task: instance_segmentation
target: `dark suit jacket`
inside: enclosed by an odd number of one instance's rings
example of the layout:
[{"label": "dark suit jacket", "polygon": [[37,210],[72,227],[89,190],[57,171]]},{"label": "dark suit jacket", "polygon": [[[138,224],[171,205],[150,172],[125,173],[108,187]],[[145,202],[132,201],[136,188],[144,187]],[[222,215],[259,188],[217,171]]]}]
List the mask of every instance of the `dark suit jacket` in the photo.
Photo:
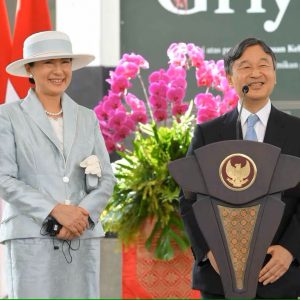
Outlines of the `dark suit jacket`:
[{"label": "dark suit jacket", "polygon": [[[295,298],[300,295],[300,268],[298,262],[300,262],[300,196],[296,190],[290,190],[283,193],[282,199],[286,205],[280,225],[274,238],[272,244],[278,244],[289,250],[295,258],[287,273],[274,283],[266,286],[258,284],[257,296],[264,298]],[[197,225],[192,209],[192,205],[196,200],[195,194],[191,199],[185,199],[182,195],[180,198],[180,208],[186,231],[190,239],[195,260],[193,271],[193,288],[215,294],[223,294],[223,287],[219,276],[212,268],[208,260],[202,261],[209,249],[209,248],[200,230]],[[265,134],[264,142],[274,145],[282,149],[282,153],[300,157],[300,119],[282,112],[272,106]],[[201,124],[196,127],[190,148],[187,155],[191,155],[195,149],[219,141],[236,139],[236,121],[238,116],[237,109],[234,110],[220,117],[208,122]],[[240,127],[240,136],[242,136]]]}]

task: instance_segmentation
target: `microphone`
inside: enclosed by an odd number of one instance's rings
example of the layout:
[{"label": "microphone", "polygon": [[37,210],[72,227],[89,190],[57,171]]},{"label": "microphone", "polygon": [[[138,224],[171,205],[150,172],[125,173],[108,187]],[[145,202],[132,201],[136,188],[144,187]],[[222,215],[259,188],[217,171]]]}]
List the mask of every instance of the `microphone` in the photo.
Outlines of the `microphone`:
[{"label": "microphone", "polygon": [[243,98],[242,96],[241,102],[241,106],[236,123],[236,139],[239,140],[240,138],[240,134],[239,127],[241,123],[241,115],[243,108],[244,104],[244,100],[245,96],[249,91],[249,87],[248,85],[244,85],[242,88]]},{"label": "microphone", "polygon": [[245,85],[242,87],[242,91],[245,97],[245,93],[246,95],[249,91],[249,86],[247,85]]}]

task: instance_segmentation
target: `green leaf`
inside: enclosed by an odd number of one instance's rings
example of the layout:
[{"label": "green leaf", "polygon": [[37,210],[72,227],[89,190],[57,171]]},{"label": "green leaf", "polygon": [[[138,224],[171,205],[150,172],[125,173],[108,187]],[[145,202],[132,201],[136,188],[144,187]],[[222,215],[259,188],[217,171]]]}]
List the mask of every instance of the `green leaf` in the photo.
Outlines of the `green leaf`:
[{"label": "green leaf", "polygon": [[160,237],[158,240],[156,249],[155,250],[155,257],[159,259],[167,260],[171,260],[174,256],[174,250],[172,246],[171,247],[170,237],[168,233],[168,228],[164,228]]},{"label": "green leaf", "polygon": [[155,236],[155,235],[158,231],[160,227],[159,221],[158,223],[157,221],[150,235],[146,241],[145,245],[148,250],[152,249],[151,248],[152,242],[153,244],[153,240]]},{"label": "green leaf", "polygon": [[118,167],[119,166],[126,169],[131,170],[135,169],[131,166],[118,162],[117,165],[118,163]]},{"label": "green leaf", "polygon": [[191,139],[194,119],[190,115],[190,107],[188,112],[180,118],[180,123],[175,119],[167,126],[159,126],[154,123],[148,124],[139,124],[139,130],[132,141],[132,151],[118,152],[121,159],[113,163],[114,173],[118,181],[114,189],[113,194],[106,207],[101,217],[105,230],[116,231],[121,241],[127,245],[134,243],[137,236],[140,232],[141,227],[147,218],[155,218],[156,222],[152,231],[146,238],[145,247],[150,251],[154,251],[155,258],[169,260],[174,256],[174,246],[183,249],[187,246],[189,242],[185,233],[182,221],[178,213],[180,189],[168,172],[168,162],[185,156]]},{"label": "green leaf", "polygon": [[150,136],[154,136],[154,133],[151,125],[149,124],[140,124],[140,128],[142,132]]},{"label": "green leaf", "polygon": [[179,247],[182,251],[186,250],[189,246],[189,243],[186,243],[186,239],[183,238],[177,234],[172,230],[171,229],[169,233],[173,240],[177,243]]},{"label": "green leaf", "polygon": [[134,163],[130,158],[128,154],[123,152],[117,151],[116,153],[124,159],[128,161],[128,162],[133,164]]}]

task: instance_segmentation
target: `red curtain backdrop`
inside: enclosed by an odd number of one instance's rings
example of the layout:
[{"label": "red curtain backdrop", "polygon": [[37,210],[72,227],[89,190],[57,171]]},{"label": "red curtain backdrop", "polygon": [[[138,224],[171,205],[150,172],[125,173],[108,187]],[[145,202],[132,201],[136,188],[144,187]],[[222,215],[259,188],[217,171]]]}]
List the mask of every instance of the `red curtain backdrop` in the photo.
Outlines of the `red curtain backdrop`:
[{"label": "red curtain backdrop", "polygon": [[0,0],[0,42],[1,40],[0,54],[0,104],[4,103],[6,94],[8,75],[5,70],[9,62],[10,62],[12,46],[11,36],[8,17],[7,12],[5,0]]},{"label": "red curtain backdrop", "polygon": [[[11,62],[22,58],[23,54],[23,42],[28,36],[32,34],[40,31],[51,30],[51,21],[48,6],[48,0],[18,0],[17,7],[13,40],[12,45],[12,49]],[[20,98],[24,98],[27,94],[28,90],[30,86],[28,79],[14,76],[10,76],[10,79],[15,90]]]},{"label": "red curtain backdrop", "polygon": [[123,247],[122,258],[122,298],[125,299],[158,299],[176,298],[187,299],[200,299],[200,292],[191,289],[191,277],[193,258],[190,250],[183,252],[176,250],[174,259],[167,261],[162,261],[154,259],[152,255],[145,249],[145,240],[140,237],[136,245],[127,249]]}]

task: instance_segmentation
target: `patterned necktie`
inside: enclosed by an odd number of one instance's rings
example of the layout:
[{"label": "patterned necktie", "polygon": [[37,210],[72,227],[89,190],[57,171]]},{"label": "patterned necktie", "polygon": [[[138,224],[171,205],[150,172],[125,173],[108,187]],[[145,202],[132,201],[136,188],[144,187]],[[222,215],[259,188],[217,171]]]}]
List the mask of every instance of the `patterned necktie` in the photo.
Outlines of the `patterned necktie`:
[{"label": "patterned necktie", "polygon": [[247,129],[245,137],[245,140],[258,141],[257,139],[257,135],[254,128],[255,125],[259,119],[259,118],[256,114],[252,114],[248,116],[247,121]]}]

